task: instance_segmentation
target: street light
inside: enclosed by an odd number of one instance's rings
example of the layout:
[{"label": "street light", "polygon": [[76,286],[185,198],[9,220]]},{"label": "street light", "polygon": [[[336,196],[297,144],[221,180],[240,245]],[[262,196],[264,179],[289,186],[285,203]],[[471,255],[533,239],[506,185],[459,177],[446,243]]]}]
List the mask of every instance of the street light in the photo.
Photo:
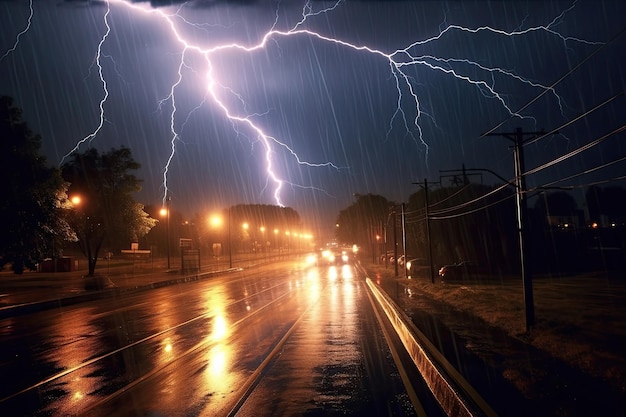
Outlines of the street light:
[{"label": "street light", "polygon": [[170,205],[171,199],[169,196],[166,201],[166,206],[160,210],[160,216],[166,216],[166,229],[167,249],[167,269],[170,270],[171,266],[170,242]]},{"label": "street light", "polygon": [[[267,249],[265,237],[265,233],[266,229],[265,226],[261,226],[259,230],[260,230],[262,239],[261,246],[262,249],[266,251]],[[256,247],[255,248],[256,250]]]},{"label": "street light", "polygon": [[219,216],[215,215],[210,218],[210,222],[211,226],[215,227],[219,227],[222,225],[223,221],[223,219]]},{"label": "street light", "polygon": [[231,226],[231,207],[229,207],[228,210],[228,229],[229,249],[229,268],[231,269],[233,268],[232,255],[232,247]]},{"label": "street light", "polygon": [[243,232],[242,235],[242,240],[241,238],[243,253],[246,253],[245,246],[246,235],[248,231],[249,227],[249,224],[246,222],[245,221],[242,225]]},{"label": "street light", "polygon": [[[229,268],[231,269],[233,268],[232,245],[231,222],[231,208],[229,206],[227,216],[228,216],[227,223],[228,242],[229,262]],[[210,218],[211,225],[214,227],[220,227],[223,223],[223,218],[217,215]]]},{"label": "street light", "polygon": [[[210,217],[209,222],[210,226],[215,229],[216,228],[221,228],[221,227],[223,223],[223,218],[218,215],[214,215]],[[221,243],[213,243],[213,254],[217,259],[217,270],[219,270],[219,256],[221,253]]]}]

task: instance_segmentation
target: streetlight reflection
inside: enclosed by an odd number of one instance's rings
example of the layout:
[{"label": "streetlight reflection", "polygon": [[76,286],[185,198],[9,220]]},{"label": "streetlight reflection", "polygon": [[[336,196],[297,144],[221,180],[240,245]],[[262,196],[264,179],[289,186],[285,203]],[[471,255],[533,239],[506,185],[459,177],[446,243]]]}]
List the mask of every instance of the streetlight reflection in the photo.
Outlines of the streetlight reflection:
[{"label": "streetlight reflection", "polygon": [[228,340],[231,334],[231,330],[229,321],[224,311],[227,301],[227,297],[224,292],[223,288],[218,286],[213,288],[205,293],[204,298],[209,311],[211,311],[210,332],[206,339],[210,347],[206,352],[205,360],[207,364],[206,369],[203,375],[204,380],[202,390],[204,392],[210,392],[216,395],[224,396],[233,391],[233,385],[235,384],[236,374],[232,369],[233,357],[233,349]]},{"label": "streetlight reflection", "polygon": [[222,314],[215,316],[213,323],[213,330],[210,338],[214,341],[221,341],[225,339],[229,336],[229,331],[228,326],[226,320]]}]

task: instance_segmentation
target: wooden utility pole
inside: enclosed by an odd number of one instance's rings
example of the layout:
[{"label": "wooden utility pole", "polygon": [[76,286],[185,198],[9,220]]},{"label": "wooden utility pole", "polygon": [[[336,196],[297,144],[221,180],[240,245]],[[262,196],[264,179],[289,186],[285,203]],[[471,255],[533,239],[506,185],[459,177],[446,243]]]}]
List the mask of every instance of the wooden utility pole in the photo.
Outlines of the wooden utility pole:
[{"label": "wooden utility pole", "polygon": [[430,228],[429,207],[428,186],[428,182],[425,178],[423,185],[419,183],[412,183],[423,188],[425,193],[425,220],[427,240],[429,268],[430,270],[431,283],[435,282],[434,268],[432,250],[431,237]]},{"label": "wooden utility pole", "polygon": [[532,278],[528,268],[528,259],[525,252],[526,244],[526,239],[525,226],[527,223],[527,213],[526,186],[524,174],[524,157],[523,148],[525,136],[530,136],[529,141],[537,137],[544,134],[544,132],[524,132],[518,127],[515,132],[507,133],[488,133],[482,136],[501,136],[513,142],[514,156],[515,185],[516,189],[516,210],[519,241],[521,270],[525,313],[526,331],[530,330],[535,323],[535,317],[533,293]]},{"label": "wooden utility pole", "polygon": [[397,227],[397,224],[396,209],[394,205],[393,214],[393,227],[394,249],[394,261],[395,275],[397,278],[398,274],[398,265],[397,261],[398,253]]}]

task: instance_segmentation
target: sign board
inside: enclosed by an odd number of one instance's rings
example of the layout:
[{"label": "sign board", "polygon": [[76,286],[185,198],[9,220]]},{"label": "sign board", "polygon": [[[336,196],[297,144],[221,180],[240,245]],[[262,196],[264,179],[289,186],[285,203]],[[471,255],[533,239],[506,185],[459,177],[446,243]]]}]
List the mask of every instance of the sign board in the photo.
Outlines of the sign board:
[{"label": "sign board", "polygon": [[222,247],[221,243],[213,243],[212,247],[213,251],[213,256],[219,258],[221,254],[221,251]]},{"label": "sign board", "polygon": [[188,273],[199,272],[200,268],[200,255],[199,250],[195,249],[184,249],[181,253],[181,268],[183,273]]}]

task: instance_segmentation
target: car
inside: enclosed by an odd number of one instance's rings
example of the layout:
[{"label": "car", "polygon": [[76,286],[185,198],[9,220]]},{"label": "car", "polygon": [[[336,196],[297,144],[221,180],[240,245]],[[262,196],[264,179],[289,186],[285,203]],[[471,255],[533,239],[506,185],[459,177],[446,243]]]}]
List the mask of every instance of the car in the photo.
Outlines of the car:
[{"label": "car", "polygon": [[314,253],[310,254],[308,254],[305,259],[306,266],[307,265],[311,266],[315,265],[318,265],[318,255]]},{"label": "car", "polygon": [[426,258],[413,258],[407,261],[405,266],[409,275],[414,275],[418,273],[418,272],[422,272],[427,271],[430,266],[430,264]]},{"label": "car", "polygon": [[454,264],[445,265],[440,268],[439,275],[443,281],[444,280],[464,279],[468,278],[472,275],[482,272],[482,269],[479,264],[474,261],[461,261]]},{"label": "car", "polygon": [[380,255],[380,261],[383,262],[388,261],[391,256],[392,258],[394,253],[393,251],[389,251],[385,254]]},{"label": "car", "polygon": [[322,262],[327,265],[334,265],[336,261],[336,256],[334,252],[330,250],[323,250],[321,253],[321,262]]}]

